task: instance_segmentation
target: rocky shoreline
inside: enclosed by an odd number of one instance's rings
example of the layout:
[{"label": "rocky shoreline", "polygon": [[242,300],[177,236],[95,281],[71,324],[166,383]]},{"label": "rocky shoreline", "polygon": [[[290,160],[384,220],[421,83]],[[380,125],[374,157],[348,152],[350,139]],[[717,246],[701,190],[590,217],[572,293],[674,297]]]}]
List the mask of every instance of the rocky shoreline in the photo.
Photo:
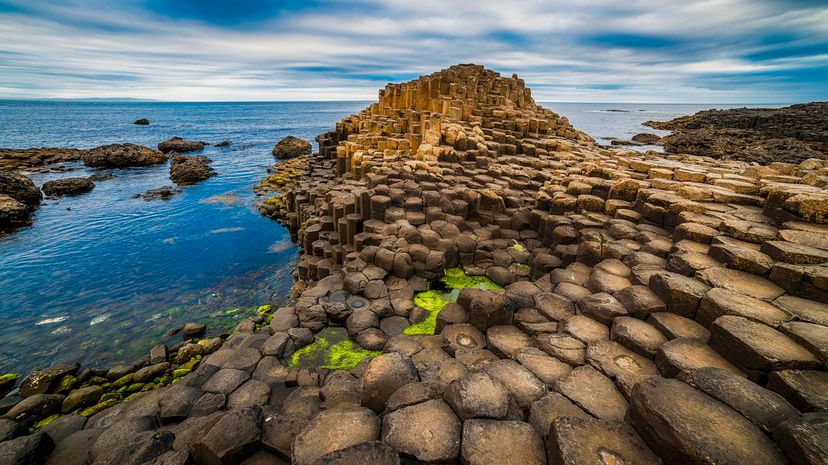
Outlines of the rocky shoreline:
[{"label": "rocky shoreline", "polygon": [[799,163],[812,158],[828,160],[828,102],[814,102],[775,109],[760,108],[756,109],[743,108],[724,110],[707,110],[665,122],[648,121],[643,124],[658,129],[673,131],[673,133],[661,139],[657,143],[664,146],[665,150],[672,153],[681,153],[769,164],[775,162]]},{"label": "rocky shoreline", "polygon": [[819,464],[828,460],[828,372],[828,163],[817,158],[763,165],[710,156],[643,154],[619,147],[601,148],[561,116],[536,105],[523,81],[472,65],[458,65],[404,84],[389,84],[370,107],[337,123],[335,130],[318,137],[319,153],[308,156],[304,144],[290,143],[292,155],[259,184],[260,211],[290,228],[301,248],[291,303],[242,322],[227,339],[206,338],[191,326],[180,346],[155,348],[146,361],[113,374],[60,365],[28,376],[17,390],[23,401],[4,401],[0,426],[0,462],[67,464],[368,464],[433,463],[493,464],[692,463]]}]

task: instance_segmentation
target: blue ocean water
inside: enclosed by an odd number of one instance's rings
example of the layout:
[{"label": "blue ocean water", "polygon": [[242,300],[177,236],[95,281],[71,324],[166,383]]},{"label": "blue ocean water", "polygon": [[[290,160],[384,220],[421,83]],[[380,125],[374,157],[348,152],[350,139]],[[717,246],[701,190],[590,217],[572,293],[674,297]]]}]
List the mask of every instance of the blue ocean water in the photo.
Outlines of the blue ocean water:
[{"label": "blue ocean water", "polygon": [[[272,144],[289,134],[310,140],[333,127],[336,121],[367,106],[365,102],[253,103],[109,103],[0,101],[0,147],[17,148],[49,146],[86,148],[112,143],[135,143],[153,147],[172,136],[216,143],[225,139],[233,142],[229,148],[207,147],[203,153],[214,160],[213,166],[219,175],[188,188],[168,201],[144,201],[131,195],[170,184],[168,165],[108,171],[116,177],[98,182],[92,193],[46,201],[35,215],[34,224],[0,240],[0,372],[25,373],[58,360],[76,360],[103,367],[143,356],[169,329],[190,321],[207,322],[214,330],[229,325],[260,304],[284,300],[288,294],[297,251],[285,229],[255,212],[252,187],[273,163]],[[648,119],[665,120],[712,106],[546,103],[546,107],[568,117],[573,124],[605,144],[605,137],[629,138],[638,132],[654,132],[640,124]],[[36,184],[63,177],[88,175],[95,172],[75,163],[70,172],[31,175]],[[131,124],[137,118],[150,119],[149,127]],[[627,112],[606,112],[612,108]]]}]

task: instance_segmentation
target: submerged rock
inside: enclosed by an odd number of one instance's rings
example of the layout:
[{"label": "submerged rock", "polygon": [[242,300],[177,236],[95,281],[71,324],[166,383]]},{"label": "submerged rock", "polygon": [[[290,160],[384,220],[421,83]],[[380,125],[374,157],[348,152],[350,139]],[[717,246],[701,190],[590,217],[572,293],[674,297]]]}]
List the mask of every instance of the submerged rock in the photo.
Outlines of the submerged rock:
[{"label": "submerged rock", "polygon": [[69,196],[89,192],[96,186],[93,182],[87,178],[64,178],[46,182],[42,187],[43,192],[49,196]]},{"label": "submerged rock", "polygon": [[149,125],[150,123],[150,121],[148,119],[143,118],[135,120],[133,124],[138,125]]},{"label": "submerged rock", "polygon": [[186,140],[179,137],[173,137],[168,140],[158,144],[158,150],[164,153],[174,152],[179,153],[184,153],[203,150],[206,144],[203,142]]},{"label": "submerged rock", "polygon": [[154,200],[168,200],[176,194],[183,191],[174,188],[170,186],[165,186],[159,188],[151,189],[143,194],[137,194],[133,195],[133,198],[141,198],[147,201]]},{"label": "submerged rock", "polygon": [[133,144],[112,144],[94,148],[83,154],[81,158],[85,165],[94,168],[119,168],[139,166],[146,166],[165,162],[166,158],[163,153],[151,149],[147,147]]},{"label": "submerged rock", "polygon": [[308,141],[292,136],[287,136],[278,142],[274,147],[272,151],[274,157],[280,160],[290,159],[305,155],[311,155],[312,147]]},{"label": "submerged rock", "polygon": [[64,162],[79,160],[86,150],[71,148],[44,148],[10,149],[0,149],[0,171],[7,170],[41,170],[49,165]]},{"label": "submerged rock", "polygon": [[184,156],[173,153],[170,158],[170,179],[178,185],[191,185],[218,174],[209,166],[212,160],[204,156]]}]

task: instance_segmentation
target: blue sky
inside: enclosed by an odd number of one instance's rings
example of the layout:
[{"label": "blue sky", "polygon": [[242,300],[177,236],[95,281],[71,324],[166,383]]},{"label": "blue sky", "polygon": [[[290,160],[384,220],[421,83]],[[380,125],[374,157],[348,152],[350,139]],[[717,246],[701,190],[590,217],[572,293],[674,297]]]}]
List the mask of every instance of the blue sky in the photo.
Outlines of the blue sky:
[{"label": "blue sky", "polygon": [[505,74],[516,73],[525,79],[539,101],[694,103],[788,103],[828,99],[828,0],[625,0],[355,0],[267,1],[245,0],[0,0],[0,98],[41,98],[128,97],[183,101],[264,100],[371,100],[385,83],[411,79],[456,63],[478,63]]}]

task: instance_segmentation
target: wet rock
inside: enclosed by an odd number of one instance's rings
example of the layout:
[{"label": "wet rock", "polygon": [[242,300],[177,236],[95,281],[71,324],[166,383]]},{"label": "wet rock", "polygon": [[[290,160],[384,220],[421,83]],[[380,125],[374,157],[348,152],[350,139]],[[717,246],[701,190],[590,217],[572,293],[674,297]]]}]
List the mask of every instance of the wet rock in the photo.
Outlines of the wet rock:
[{"label": "wet rock", "polygon": [[36,433],[31,435],[21,437],[0,443],[0,463],[11,465],[18,465],[41,464],[45,463],[47,456],[51,453],[54,448],[54,444],[51,438],[47,435],[43,433]]},{"label": "wet rock", "polygon": [[509,404],[509,392],[500,382],[481,372],[473,372],[468,374],[461,379],[453,382],[446,388],[442,397],[462,421],[472,418],[484,418],[501,419],[505,417],[508,412]]},{"label": "wet rock", "polygon": [[24,378],[19,387],[19,392],[22,397],[28,397],[37,394],[43,394],[50,391],[64,375],[75,373],[80,366],[77,364],[67,364],[60,363],[51,366],[45,369],[37,371]]},{"label": "wet rock", "polygon": [[159,363],[142,368],[134,373],[133,377],[133,381],[137,383],[145,383],[151,381],[167,372],[171,367],[170,363],[166,362]]},{"label": "wet rock", "polygon": [[183,328],[182,333],[183,339],[186,340],[195,339],[203,337],[206,333],[206,325],[202,324],[194,323],[186,323]]},{"label": "wet rock", "polygon": [[177,185],[191,185],[209,178],[217,174],[210,166],[212,160],[204,156],[188,156],[173,154],[170,158],[170,179]]},{"label": "wet rock", "polygon": [[424,462],[437,462],[454,460],[459,456],[461,440],[461,423],[447,404],[441,400],[432,400],[400,409],[388,414],[383,418],[382,427],[382,441],[403,454]]},{"label": "wet rock", "polygon": [[46,182],[42,187],[43,192],[48,196],[66,196],[82,194],[90,191],[95,187],[94,183],[86,178],[64,178]]},{"label": "wet rock", "polygon": [[34,394],[24,399],[18,403],[7,412],[6,416],[17,421],[27,421],[45,418],[55,413],[59,413],[65,396],[58,394]]},{"label": "wet rock", "polygon": [[151,189],[147,191],[143,194],[137,194],[133,195],[133,198],[141,198],[146,201],[157,200],[168,200],[181,191],[170,186],[165,186],[159,188]]},{"label": "wet rock", "polygon": [[151,149],[147,147],[133,144],[112,144],[94,148],[83,154],[81,158],[85,165],[94,168],[121,168],[139,166],[147,166],[165,162],[166,158],[163,153]]},{"label": "wet rock", "polygon": [[679,381],[657,378],[638,384],[631,399],[629,417],[634,427],[655,452],[669,463],[703,464],[725,463],[784,464],[785,460],[776,446],[751,422],[725,405]]},{"label": "wet rock", "polygon": [[68,413],[78,408],[93,405],[98,402],[104,391],[102,387],[94,385],[72,390],[69,394],[63,401],[61,411],[64,413]]},{"label": "wet rock", "polygon": [[232,142],[228,140],[224,140],[215,144],[215,147],[227,147],[231,145],[232,143]]},{"label": "wet rock", "polygon": [[222,416],[209,431],[206,435],[202,437],[191,447],[196,463],[224,465],[233,465],[238,464],[248,457],[255,453],[259,446],[261,436],[262,412],[260,406],[250,406],[237,410],[233,410]]},{"label": "wet rock", "polygon": [[312,147],[310,143],[302,139],[292,136],[287,136],[279,141],[274,147],[272,151],[274,157],[279,160],[283,160],[290,159],[305,155],[311,155]]},{"label": "wet rock", "polygon": [[[465,421],[463,426],[462,447],[462,460],[464,464],[475,465],[521,464],[530,465],[546,465],[546,455],[542,438],[529,424],[518,421],[503,421],[479,419]],[[509,443],[509,448],[503,445]]]},{"label": "wet rock", "polygon": [[149,125],[150,123],[150,121],[148,119],[142,118],[134,121],[133,124],[138,125]]},{"label": "wet rock", "polygon": [[395,352],[381,355],[370,361],[362,377],[362,405],[378,412],[382,412],[385,408],[385,403],[394,392],[405,384],[418,381],[417,370],[410,359]]},{"label": "wet rock", "polygon": [[310,465],[329,453],[355,445],[379,439],[381,428],[380,419],[369,409],[361,407],[346,408],[326,410],[318,414],[293,440],[292,453],[293,463],[299,465]]},{"label": "wet rock", "polygon": [[203,150],[206,144],[202,142],[186,140],[179,137],[173,137],[168,140],[158,144],[158,150],[166,154],[171,152],[180,153],[184,153]]}]

